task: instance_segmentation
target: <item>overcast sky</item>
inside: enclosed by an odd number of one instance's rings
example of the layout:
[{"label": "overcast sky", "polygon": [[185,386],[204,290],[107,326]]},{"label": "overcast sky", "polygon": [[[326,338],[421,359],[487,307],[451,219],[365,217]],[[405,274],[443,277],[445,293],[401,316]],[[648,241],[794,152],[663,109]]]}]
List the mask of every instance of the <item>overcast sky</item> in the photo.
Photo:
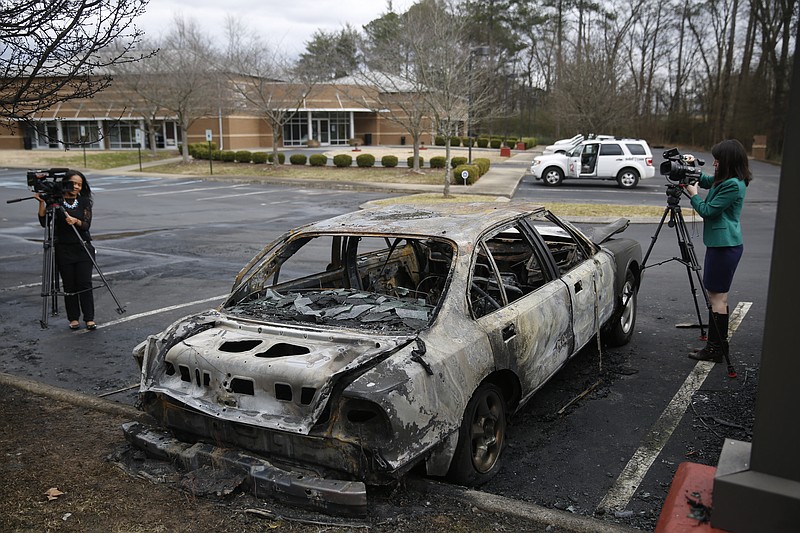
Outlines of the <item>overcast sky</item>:
[{"label": "overcast sky", "polygon": [[[357,29],[385,13],[387,9],[387,0],[166,0],[150,0],[145,14],[135,20],[135,25],[151,37],[156,37],[169,29],[169,24],[176,14],[181,14],[188,19],[194,19],[213,38],[223,39],[225,17],[230,14],[245,22],[251,30],[260,32],[266,41],[292,55],[300,54],[305,48],[305,44],[317,29],[332,31],[342,28],[348,22]],[[394,12],[402,12],[413,4],[413,0],[392,0]]]}]

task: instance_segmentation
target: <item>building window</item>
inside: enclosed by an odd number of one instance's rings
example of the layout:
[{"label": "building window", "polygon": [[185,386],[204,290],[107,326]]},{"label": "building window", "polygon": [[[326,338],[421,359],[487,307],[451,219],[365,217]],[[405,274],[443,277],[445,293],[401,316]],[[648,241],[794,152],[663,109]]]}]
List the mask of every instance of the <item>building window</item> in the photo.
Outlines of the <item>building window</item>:
[{"label": "building window", "polygon": [[121,122],[114,122],[108,129],[108,144],[110,149],[124,149],[137,148],[138,144],[136,138],[136,131],[139,125],[139,122]]},{"label": "building window", "polygon": [[[350,122],[350,112],[312,112],[310,117],[312,137],[324,145],[347,145],[349,140]],[[306,145],[309,138],[309,119],[307,113],[299,113],[283,126],[283,146],[301,146]]]},{"label": "building window", "polygon": [[102,148],[101,141],[101,136],[97,122],[91,121],[62,121],[62,141],[66,147],[73,148],[80,148],[84,147],[97,149]]},{"label": "building window", "polygon": [[284,146],[301,146],[306,144],[308,139],[308,124],[305,116],[297,114],[284,125],[283,132],[283,142]]}]

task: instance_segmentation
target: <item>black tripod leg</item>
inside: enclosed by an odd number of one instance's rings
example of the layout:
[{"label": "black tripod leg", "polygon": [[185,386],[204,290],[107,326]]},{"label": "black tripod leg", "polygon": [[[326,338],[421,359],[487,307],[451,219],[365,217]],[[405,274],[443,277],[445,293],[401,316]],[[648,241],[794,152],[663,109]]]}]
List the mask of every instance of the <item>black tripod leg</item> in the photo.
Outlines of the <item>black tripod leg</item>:
[{"label": "black tripod leg", "polygon": [[642,263],[641,271],[644,272],[649,257],[658,238],[660,232],[662,228],[667,216],[671,211],[670,207],[666,207],[664,211],[661,218],[656,231],[652,237],[651,242],[643,258]]},{"label": "black tripod leg", "polygon": [[48,326],[48,303],[50,303],[51,315],[58,316],[58,282],[53,235],[53,228],[54,218],[52,210],[46,212],[46,218],[43,242],[43,262],[41,287],[42,305],[42,313],[40,321],[40,327],[45,330]]},{"label": "black tripod leg", "polygon": [[701,340],[707,339],[707,335],[703,325],[701,313],[697,298],[697,290],[694,281],[693,275],[697,277],[698,283],[704,298],[707,310],[710,310],[710,304],[706,290],[702,283],[702,279],[700,275],[701,268],[698,261],[695,253],[693,244],[687,230],[683,216],[679,206],[675,206],[674,210],[672,222],[675,226],[677,239],[681,253],[681,262],[683,262],[686,268],[693,297],[695,308],[701,332]]}]

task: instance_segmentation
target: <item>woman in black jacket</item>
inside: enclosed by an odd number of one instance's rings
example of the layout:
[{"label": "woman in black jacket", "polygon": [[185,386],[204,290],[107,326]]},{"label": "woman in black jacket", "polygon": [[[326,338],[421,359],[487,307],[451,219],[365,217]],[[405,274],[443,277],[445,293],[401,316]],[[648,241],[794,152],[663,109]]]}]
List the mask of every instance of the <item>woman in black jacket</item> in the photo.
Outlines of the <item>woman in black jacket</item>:
[{"label": "woman in black jacket", "polygon": [[[56,264],[62,280],[65,306],[70,329],[75,330],[80,328],[79,320],[82,312],[87,329],[91,330],[95,329],[92,279],[93,259],[95,251],[91,243],[91,235],[89,231],[92,220],[92,203],[91,190],[85,176],[77,170],[68,170],[62,180],[63,198],[55,207],[53,230]],[[38,215],[41,225],[45,227],[47,206],[45,200],[36,194],[39,201]],[[81,243],[81,238],[86,244],[86,250]],[[73,228],[77,230],[78,236]]]}]

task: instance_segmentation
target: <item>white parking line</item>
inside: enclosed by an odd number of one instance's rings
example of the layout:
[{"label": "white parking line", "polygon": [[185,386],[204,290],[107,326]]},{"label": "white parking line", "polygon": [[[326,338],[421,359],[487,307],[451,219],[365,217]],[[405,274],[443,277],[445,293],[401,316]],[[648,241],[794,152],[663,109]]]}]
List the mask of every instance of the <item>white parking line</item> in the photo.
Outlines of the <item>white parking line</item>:
[{"label": "white parking line", "polygon": [[[621,510],[625,508],[638,488],[649,469],[671,436],[684,414],[695,392],[701,387],[714,365],[712,362],[698,361],[694,368],[651,429],[643,439],[639,447],[633,455],[613,485],[598,506],[599,509],[612,510]],[[729,338],[733,335],[751,306],[752,302],[740,302],[731,314],[729,325]]]},{"label": "white parking line", "polygon": [[[132,315],[116,320],[98,324],[97,329],[100,329],[116,325],[137,319],[157,314],[182,308],[223,299],[227,297],[230,294],[226,294],[201,300],[166,307]],[[84,330],[78,333],[85,333],[90,330]]]},{"label": "white parking line", "polygon": [[[34,283],[29,283],[11,287],[0,288],[0,292],[16,290],[33,287],[41,286],[41,281]],[[109,276],[120,273],[129,272],[132,270],[130,268],[125,270],[121,270],[104,273],[105,276]],[[99,278],[99,274],[93,274],[92,278]]]},{"label": "white parking line", "polygon": [[227,198],[232,198],[236,197],[245,196],[265,194],[274,194],[274,190],[266,190],[262,191],[257,191],[245,193],[237,194],[223,195],[219,195],[212,197],[202,198],[198,198],[197,201],[217,200]]},{"label": "white parking line", "polygon": [[230,185],[214,187],[199,187],[191,189],[185,189],[139,194],[140,197],[145,197],[163,195],[176,194],[180,194],[190,192],[207,191],[219,189],[234,189],[242,187],[248,186],[248,184],[233,184],[235,185]]}]

